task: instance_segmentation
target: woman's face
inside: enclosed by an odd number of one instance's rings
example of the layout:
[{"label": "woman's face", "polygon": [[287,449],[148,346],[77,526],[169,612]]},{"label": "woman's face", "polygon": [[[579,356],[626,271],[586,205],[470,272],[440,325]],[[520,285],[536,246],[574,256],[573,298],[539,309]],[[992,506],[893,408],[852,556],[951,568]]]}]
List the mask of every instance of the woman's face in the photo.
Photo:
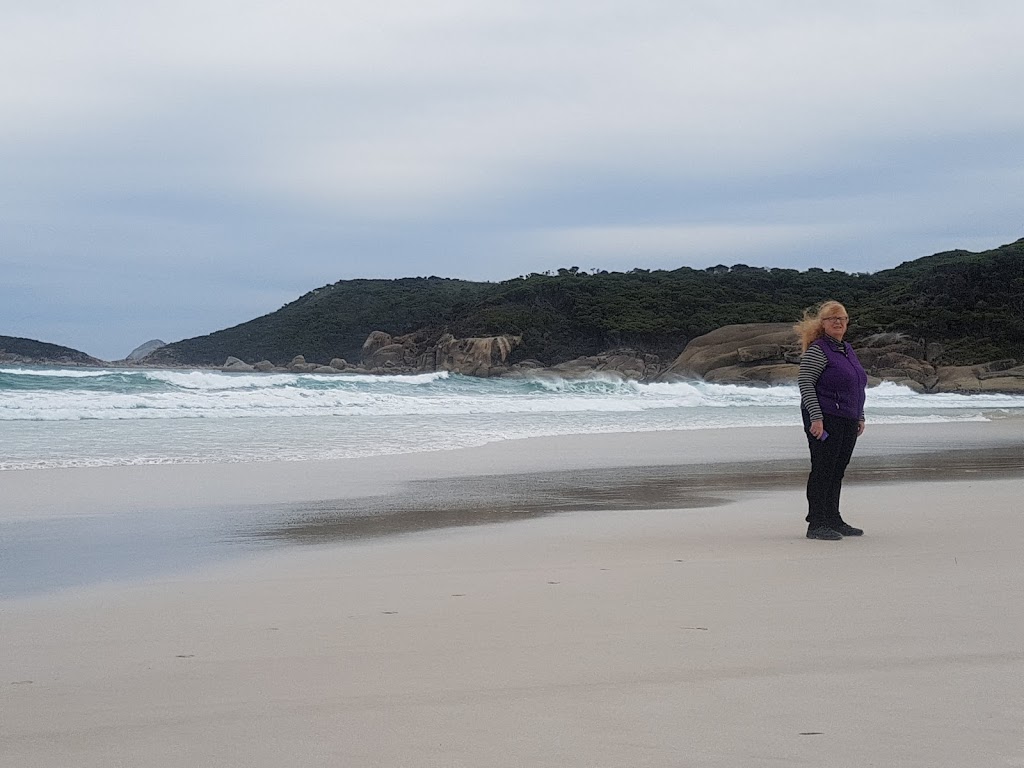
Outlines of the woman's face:
[{"label": "woman's face", "polygon": [[823,331],[836,340],[842,341],[848,326],[849,318],[845,309],[840,305],[832,305],[823,315],[821,319]]}]

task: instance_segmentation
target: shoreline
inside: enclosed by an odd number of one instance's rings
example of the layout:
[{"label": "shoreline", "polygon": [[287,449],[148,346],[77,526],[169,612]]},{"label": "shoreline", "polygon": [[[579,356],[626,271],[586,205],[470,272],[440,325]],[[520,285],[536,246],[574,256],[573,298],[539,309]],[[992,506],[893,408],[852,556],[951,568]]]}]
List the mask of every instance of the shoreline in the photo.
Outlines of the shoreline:
[{"label": "shoreline", "polygon": [[[125,361],[69,362],[25,362],[0,359],[0,367],[5,365],[44,369],[108,369],[116,371],[193,371],[261,376],[283,375],[364,376],[384,378],[417,376],[443,373],[471,378],[516,380],[532,376],[570,381],[609,378],[646,384],[673,382],[705,382],[703,378],[689,373],[666,379],[662,377],[667,368],[652,376],[633,377],[619,370],[602,368],[568,369],[556,367],[574,361],[568,360],[543,367],[510,370],[490,376],[477,376],[460,371],[445,369],[424,370],[412,369],[391,373],[375,368],[365,368],[360,365],[350,364],[345,368],[333,368],[329,363],[311,363],[312,370],[297,370],[284,366],[261,370],[243,362],[244,368],[230,367],[226,365],[185,365],[132,363]],[[921,394],[1000,395],[1021,396],[1022,388],[1014,385],[1003,388],[966,388],[959,385],[946,388],[928,388],[917,391]],[[779,385],[796,386],[795,375],[792,379],[776,378],[769,383],[759,379],[721,380],[714,383],[765,388]],[[903,386],[920,385],[904,376],[871,376],[870,389],[886,382]],[[997,358],[993,360],[957,365],[940,366],[946,369],[983,368],[990,365],[1004,362],[1008,358]],[[1010,378],[1021,378],[1019,373]]]},{"label": "shoreline", "polygon": [[[165,465],[5,471],[0,549],[7,573],[0,599],[22,597],[106,581],[129,581],[178,574],[271,549],[392,537],[410,533],[533,519],[556,513],[725,507],[742,499],[784,489],[800,496],[808,471],[805,440],[800,429],[775,427],[654,433],[628,433],[513,440],[474,449],[268,465]],[[992,422],[951,425],[878,425],[866,433],[848,472],[848,488],[934,479],[954,481],[1024,477],[1024,439],[1012,425]]]},{"label": "shoreline", "polygon": [[[268,462],[153,464],[6,470],[0,473],[3,483],[0,522],[40,517],[67,517],[82,514],[94,515],[143,508],[153,511],[189,507],[218,507],[252,504],[287,504],[390,494],[409,482],[482,476],[672,466],[706,467],[719,464],[776,461],[807,462],[807,447],[801,427],[751,427],[560,435],[495,441],[476,447],[320,460]],[[851,472],[867,457],[940,453],[950,450],[1024,450],[1023,420],[1012,418],[999,421],[869,425],[854,454]]]},{"label": "shoreline", "polygon": [[[629,511],[720,507],[759,494],[783,489],[803,491],[808,473],[807,463],[795,460],[754,462],[723,462],[710,464],[621,467],[595,470],[566,470],[499,475],[482,475],[459,478],[456,494],[446,487],[450,480],[415,480],[387,495],[276,505],[274,513],[236,533],[242,539],[303,544],[321,544],[483,524],[508,522],[567,512]],[[1015,447],[866,456],[847,472],[845,487],[938,481],[957,482],[1024,477],[1024,450]]]}]

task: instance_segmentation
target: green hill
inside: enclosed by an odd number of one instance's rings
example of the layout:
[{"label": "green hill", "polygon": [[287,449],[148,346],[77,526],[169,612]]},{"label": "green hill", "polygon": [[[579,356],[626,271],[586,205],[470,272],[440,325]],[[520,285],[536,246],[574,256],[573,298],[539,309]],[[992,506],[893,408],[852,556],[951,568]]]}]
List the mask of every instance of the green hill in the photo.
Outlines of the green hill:
[{"label": "green hill", "polygon": [[24,338],[4,336],[0,336],[0,360],[8,359],[39,362],[48,362],[64,364],[89,365],[102,365],[103,362],[80,351],[71,348]]},{"label": "green hill", "polygon": [[229,355],[249,361],[268,360],[282,365],[301,353],[310,361],[328,362],[338,356],[357,363],[363,343],[371,331],[380,330],[401,334],[427,328],[439,333],[493,290],[494,284],[431,277],[390,280],[356,280],[342,281],[313,290],[275,312],[215,333],[170,344],[157,351],[146,360],[199,365],[221,365]]},{"label": "green hill", "polygon": [[584,273],[574,267],[547,274],[532,274],[494,284],[436,278],[343,281],[316,289],[271,314],[215,333],[170,344],[150,358],[181,364],[218,365],[230,354],[251,362],[266,359],[281,365],[300,353],[308,360],[325,363],[336,356],[358,362],[362,343],[373,329],[397,335],[418,331],[434,336],[446,331],[460,337],[508,333],[524,336],[513,361],[531,357],[549,364],[626,345],[672,358],[691,339],[727,324],[753,322],[787,322],[796,320],[804,308],[830,297],[844,302],[852,315],[851,340],[878,332],[898,332],[947,346],[943,364],[965,364],[1005,357],[1024,359],[1024,341],[1019,320],[1024,312],[1024,239],[984,253],[954,251],[921,258],[872,275],[813,268],[805,271],[737,265],[696,269]]}]

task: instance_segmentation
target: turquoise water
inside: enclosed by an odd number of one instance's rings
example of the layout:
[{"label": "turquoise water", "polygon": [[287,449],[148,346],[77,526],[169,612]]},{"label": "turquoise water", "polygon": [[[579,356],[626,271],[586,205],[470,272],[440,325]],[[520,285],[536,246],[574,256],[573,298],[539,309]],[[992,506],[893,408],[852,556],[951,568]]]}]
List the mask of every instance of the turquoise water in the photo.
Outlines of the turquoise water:
[{"label": "turquoise water", "polygon": [[[481,379],[443,373],[386,377],[359,375],[273,374],[230,374],[206,370],[56,369],[0,367],[0,469],[176,463],[295,461],[451,449],[532,436],[799,424],[798,393],[794,386],[758,388],[690,382],[644,384],[601,377],[580,381],[541,377],[530,379]],[[885,384],[868,392],[867,414],[873,423],[972,421],[1024,417],[1024,395],[919,395],[904,387]]]}]

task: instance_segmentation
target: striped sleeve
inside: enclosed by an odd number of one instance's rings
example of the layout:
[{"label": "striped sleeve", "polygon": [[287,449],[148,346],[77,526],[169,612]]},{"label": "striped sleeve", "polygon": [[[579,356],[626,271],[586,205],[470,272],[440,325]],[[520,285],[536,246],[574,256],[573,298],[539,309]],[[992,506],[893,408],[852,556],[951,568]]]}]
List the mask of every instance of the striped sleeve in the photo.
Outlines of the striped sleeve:
[{"label": "striped sleeve", "polygon": [[801,398],[801,405],[808,413],[811,421],[821,420],[823,417],[815,388],[816,383],[827,365],[827,358],[823,350],[816,345],[811,345],[804,353],[801,358],[798,375],[798,382]]}]

